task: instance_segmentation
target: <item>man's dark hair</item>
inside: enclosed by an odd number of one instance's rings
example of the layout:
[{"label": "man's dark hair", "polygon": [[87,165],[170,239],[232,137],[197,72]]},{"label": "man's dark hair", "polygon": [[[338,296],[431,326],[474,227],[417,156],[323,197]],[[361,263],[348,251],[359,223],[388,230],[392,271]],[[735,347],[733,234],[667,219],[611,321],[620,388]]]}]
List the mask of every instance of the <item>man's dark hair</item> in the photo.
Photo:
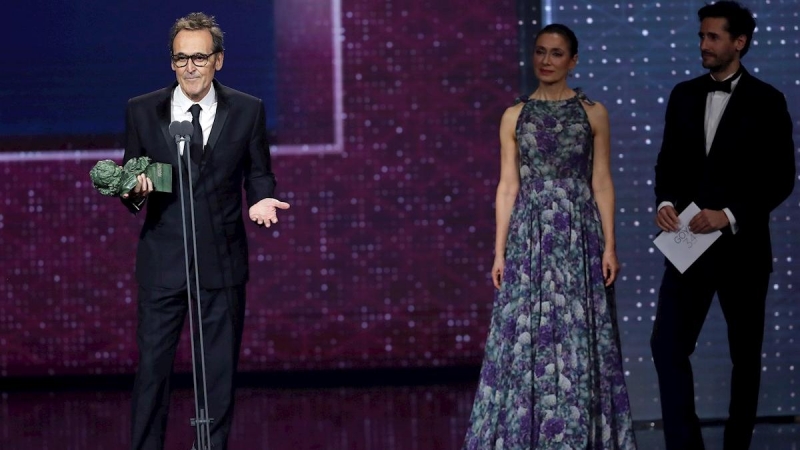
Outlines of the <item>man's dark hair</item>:
[{"label": "man's dark hair", "polygon": [[170,31],[169,48],[172,54],[174,40],[177,34],[183,30],[201,30],[206,29],[211,33],[213,42],[213,52],[224,52],[224,34],[214,17],[201,12],[194,12],[176,20]]},{"label": "man's dark hair", "polygon": [[546,26],[539,31],[536,35],[534,42],[543,34],[559,34],[569,45],[570,58],[574,56],[578,53],[578,40],[574,32],[570,28],[562,24],[554,23]]},{"label": "man's dark hair", "polygon": [[711,4],[707,4],[698,10],[698,17],[701,22],[707,18],[723,18],[727,20],[727,27],[726,29],[733,39],[743,35],[746,37],[746,42],[740,53],[740,58],[744,56],[748,51],[750,47],[754,31],[756,27],[756,22],[751,11],[737,2],[725,0]]}]

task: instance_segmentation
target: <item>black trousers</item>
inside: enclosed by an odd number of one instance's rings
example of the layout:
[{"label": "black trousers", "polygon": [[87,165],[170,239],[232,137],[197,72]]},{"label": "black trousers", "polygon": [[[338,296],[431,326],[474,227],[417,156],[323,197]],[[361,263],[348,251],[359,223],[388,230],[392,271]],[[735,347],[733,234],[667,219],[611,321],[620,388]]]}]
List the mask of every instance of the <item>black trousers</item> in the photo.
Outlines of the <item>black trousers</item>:
[{"label": "black trousers", "polygon": [[[140,286],[138,296],[138,316],[137,339],[139,351],[139,363],[132,395],[132,450],[163,450],[170,398],[170,381],[176,351],[188,309],[187,288],[173,289],[147,288]],[[245,304],[245,286],[239,286],[211,291],[201,290],[199,296],[202,308],[203,322],[203,334],[209,410],[207,416],[214,419],[211,428],[211,440],[214,450],[225,450],[234,408],[234,379],[241,343]],[[197,337],[198,323],[195,313],[193,326],[195,330],[195,351],[199,373],[200,347]],[[200,394],[201,407],[206,403]],[[198,393],[202,394],[202,385],[198,385]],[[185,423],[189,426],[188,416]]]},{"label": "black trousers", "polygon": [[764,332],[765,304],[769,280],[769,271],[748,271],[741,267],[734,267],[724,258],[708,258],[704,255],[682,274],[669,264],[663,276],[659,294],[656,318],[651,338],[651,347],[658,377],[666,448],[672,450],[697,450],[704,449],[698,417],[695,412],[693,374],[690,359],[713,298],[717,294],[726,323],[730,356],[733,364],[731,383],[729,414],[724,433],[724,450],[749,449],[756,418],[761,369],[761,352]]}]

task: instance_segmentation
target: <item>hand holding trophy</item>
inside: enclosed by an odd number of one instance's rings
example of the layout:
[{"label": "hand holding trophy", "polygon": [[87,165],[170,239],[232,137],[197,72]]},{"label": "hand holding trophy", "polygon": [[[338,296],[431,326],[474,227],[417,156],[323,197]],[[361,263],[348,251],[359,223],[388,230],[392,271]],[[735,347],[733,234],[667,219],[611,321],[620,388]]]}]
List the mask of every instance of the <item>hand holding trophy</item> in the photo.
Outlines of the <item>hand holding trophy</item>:
[{"label": "hand holding trophy", "polygon": [[98,161],[90,171],[90,177],[95,188],[100,194],[107,196],[121,196],[131,191],[137,185],[137,176],[143,173],[152,180],[155,192],[172,192],[172,165],[164,163],[152,163],[149,157],[144,156],[130,159],[122,168],[110,159]]}]

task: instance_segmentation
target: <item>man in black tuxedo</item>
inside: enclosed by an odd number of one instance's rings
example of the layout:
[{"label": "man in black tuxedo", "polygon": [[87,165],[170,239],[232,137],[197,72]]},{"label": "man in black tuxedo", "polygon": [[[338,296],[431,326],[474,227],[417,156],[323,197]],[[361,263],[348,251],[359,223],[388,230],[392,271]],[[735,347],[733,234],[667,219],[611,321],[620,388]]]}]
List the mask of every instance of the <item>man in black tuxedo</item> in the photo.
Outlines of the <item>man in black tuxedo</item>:
[{"label": "man in black tuxedo", "polygon": [[773,87],[749,74],[739,62],[749,49],[756,23],[751,12],[734,1],[721,1],[699,9],[702,65],[711,73],[675,85],[667,107],[662,146],[655,167],[655,191],[658,208],[656,223],[662,231],[676,231],[681,227],[677,214],[693,202],[702,210],[688,222],[688,229],[694,233],[707,233],[720,230],[723,235],[682,275],[668,260],[660,289],[657,314],[651,339],[651,345],[659,382],[666,445],[668,449],[689,450],[704,448],[694,401],[693,376],[690,359],[714,295],[718,297],[727,324],[730,354],[733,364],[729,415],[724,434],[724,449],[748,449],[756,417],[761,367],[761,350],[764,331],[765,302],[772,265],[772,254],[769,229],[770,213],[790,195],[794,187],[795,169],[792,124],[784,95]]},{"label": "man in black tuxedo", "polygon": [[[132,449],[163,449],[170,391],[169,384],[175,354],[188,307],[187,294],[195,291],[195,281],[199,280],[199,292],[193,299],[199,298],[202,307],[205,361],[212,446],[216,450],[226,448],[233,410],[234,376],[239,354],[245,305],[245,284],[248,278],[248,253],[242,209],[242,187],[249,207],[249,218],[260,226],[268,227],[277,221],[276,208],[285,209],[290,205],[272,198],[276,182],[272,172],[264,108],[261,100],[224,86],[214,79],[215,71],[222,69],[224,56],[223,33],[213,17],[200,13],[192,13],[176,21],[170,32],[171,64],[178,81],[166,88],[131,99],[127,105],[124,161],[141,156],[173,166],[173,193],[153,192],[152,181],[140,174],[136,188],[122,201],[133,213],[146,206],[147,214],[140,234],[136,263],[136,276],[139,288],[137,341],[140,355],[132,402]],[[194,126],[192,147],[177,151],[175,137],[169,134],[170,122],[190,120]],[[188,231],[190,281],[187,287],[179,172],[183,171],[186,222]],[[192,183],[196,226],[196,268],[193,260],[194,250],[191,237],[188,183]],[[196,338],[195,351],[200,352],[199,343]]]}]

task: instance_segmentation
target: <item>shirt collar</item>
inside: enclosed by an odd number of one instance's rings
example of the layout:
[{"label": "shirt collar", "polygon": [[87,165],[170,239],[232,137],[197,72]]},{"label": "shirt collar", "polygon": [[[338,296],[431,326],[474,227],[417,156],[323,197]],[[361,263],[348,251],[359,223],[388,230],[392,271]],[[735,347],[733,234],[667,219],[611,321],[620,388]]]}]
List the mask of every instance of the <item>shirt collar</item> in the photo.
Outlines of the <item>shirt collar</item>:
[{"label": "shirt collar", "polygon": [[[173,102],[180,111],[186,112],[195,102],[189,99],[178,85],[173,89]],[[208,111],[216,101],[216,91],[213,83],[212,83],[209,91],[204,98],[197,102],[204,111]]]},{"label": "shirt collar", "polygon": [[731,92],[736,87],[738,83],[741,79],[741,75],[743,74],[744,70],[743,66],[740,65],[739,69],[722,80],[716,80],[709,72],[709,76],[713,82],[721,82],[719,83],[725,82],[733,78],[730,82]]}]

